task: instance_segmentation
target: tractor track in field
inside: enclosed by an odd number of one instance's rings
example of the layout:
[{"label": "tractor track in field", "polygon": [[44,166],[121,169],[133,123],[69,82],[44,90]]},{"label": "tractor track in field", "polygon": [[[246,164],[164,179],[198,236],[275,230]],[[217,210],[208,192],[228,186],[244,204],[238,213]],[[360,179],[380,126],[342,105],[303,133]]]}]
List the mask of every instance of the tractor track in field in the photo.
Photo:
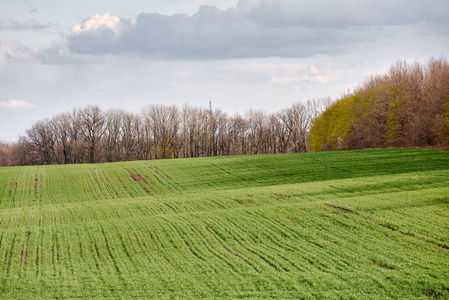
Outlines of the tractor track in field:
[{"label": "tractor track in field", "polygon": [[410,150],[371,150],[335,153],[317,153],[200,159],[62,166],[38,166],[0,169],[0,298],[194,298],[251,298],[309,299],[373,297],[383,298],[449,298],[449,246],[448,165],[447,152]]}]

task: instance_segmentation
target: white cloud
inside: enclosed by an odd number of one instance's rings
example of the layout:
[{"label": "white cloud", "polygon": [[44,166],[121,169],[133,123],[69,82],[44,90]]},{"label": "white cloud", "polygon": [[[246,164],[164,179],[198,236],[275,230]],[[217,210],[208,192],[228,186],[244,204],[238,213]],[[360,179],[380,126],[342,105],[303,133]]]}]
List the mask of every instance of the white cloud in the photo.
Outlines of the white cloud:
[{"label": "white cloud", "polygon": [[0,19],[0,30],[17,30],[36,29],[40,29],[49,27],[46,25],[39,24],[34,20],[29,21],[20,23],[14,20],[10,19]]},{"label": "white cloud", "polygon": [[117,53],[120,44],[118,40],[123,32],[130,27],[135,25],[135,18],[128,21],[117,16],[112,16],[107,13],[103,15],[96,15],[84,20],[80,23],[75,25],[67,32],[66,37],[70,51],[74,53],[83,54],[91,54],[95,55],[100,54]]},{"label": "white cloud", "polygon": [[0,102],[0,108],[29,108],[34,107],[33,105],[23,100],[21,100],[9,99],[8,101]]},{"label": "white cloud", "polygon": [[275,76],[271,79],[271,83],[275,85],[283,86],[287,86],[296,85],[302,82],[303,80],[303,79],[297,76],[290,77],[288,76]]},{"label": "white cloud", "polygon": [[332,68],[332,65],[328,63],[324,63],[321,65],[317,66],[313,65],[307,68],[306,74],[307,73],[309,73],[305,76],[305,80],[310,82],[313,83],[317,83],[323,85],[325,85],[333,81],[338,81],[341,77],[342,72],[340,70]]},{"label": "white cloud", "polygon": [[38,51],[37,49],[32,49],[24,45],[20,42],[16,40],[14,40],[10,42],[5,44],[1,44],[1,50],[6,58],[9,60],[14,61],[25,61],[34,59],[34,58]]},{"label": "white cloud", "polygon": [[38,61],[43,64],[61,65],[66,64],[94,64],[103,62],[103,57],[91,55],[82,55],[70,52],[65,45],[58,44],[44,49],[35,47],[31,48],[14,39],[13,41],[4,44],[0,42],[0,49],[7,61],[12,62],[23,62]]},{"label": "white cloud", "polygon": [[90,31],[110,30],[116,35],[120,34],[123,30],[125,26],[119,16],[111,16],[108,12],[103,15],[99,15],[97,14],[85,20],[80,23],[73,26],[72,27],[68,35],[79,34],[83,32]]},{"label": "white cloud", "polygon": [[315,75],[319,73],[319,71],[317,67],[315,66],[310,66],[310,72]]},{"label": "white cloud", "polygon": [[326,84],[330,82],[331,81],[331,77],[326,75],[319,75],[315,76],[312,76],[308,77],[308,80],[310,80],[310,82],[315,83]]},{"label": "white cloud", "polygon": [[306,82],[314,84],[326,85],[332,82],[334,82],[340,79],[342,72],[337,69],[332,67],[332,65],[327,62],[323,62],[316,65],[311,65],[307,67],[293,66],[295,65],[289,66],[287,65],[281,66],[277,69],[272,69],[277,71],[275,71],[276,75],[272,76],[270,81],[272,85],[283,86],[288,86],[286,87],[297,86],[306,83]]}]

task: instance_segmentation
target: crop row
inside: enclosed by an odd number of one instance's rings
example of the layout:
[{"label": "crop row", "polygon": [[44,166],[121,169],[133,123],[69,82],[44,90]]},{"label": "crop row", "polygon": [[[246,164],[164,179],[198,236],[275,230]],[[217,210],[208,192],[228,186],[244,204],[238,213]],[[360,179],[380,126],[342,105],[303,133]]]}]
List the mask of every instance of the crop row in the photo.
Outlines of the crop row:
[{"label": "crop row", "polygon": [[449,187],[448,183],[449,161],[447,152],[391,149],[332,153],[270,155],[69,166],[47,166],[0,169],[0,298],[92,298],[96,297],[211,298],[217,297],[228,298],[413,298],[432,297],[449,298]]},{"label": "crop row", "polygon": [[[373,179],[361,179],[356,182],[345,180],[244,190],[228,191],[225,196],[202,193],[189,194],[196,199],[189,202],[181,196],[133,199],[120,203],[116,200],[94,201],[92,206],[83,207],[82,203],[57,207],[44,205],[28,210],[28,218],[24,217],[23,209],[2,210],[0,249],[2,289],[3,295],[11,295],[31,285],[31,291],[53,297],[111,296],[126,292],[130,296],[180,296],[184,293],[193,297],[218,296],[250,296],[267,295],[283,297],[327,296],[338,290],[342,294],[354,284],[363,286],[365,293],[378,294],[381,290],[385,297],[425,293],[420,282],[431,282],[441,294],[449,276],[449,227],[447,223],[449,187],[435,181],[431,186],[419,185],[419,174],[414,182],[408,175],[385,178],[373,183]],[[395,190],[387,185],[390,179],[407,180],[416,187],[413,191]],[[365,195],[349,188],[363,185],[374,188]],[[436,171],[428,177],[440,178],[443,172]],[[386,190],[374,191],[383,181]],[[83,214],[87,220],[77,220]]]},{"label": "crop row", "polygon": [[449,168],[448,152],[440,151],[402,150],[383,150],[357,151],[325,154],[321,153],[244,156],[178,160],[172,161],[150,161],[92,165],[15,167],[0,169],[0,208],[9,208],[33,206],[44,204],[54,204],[153,196],[193,192],[258,187],[291,183],[308,182],[396,174],[419,171],[445,170]]}]

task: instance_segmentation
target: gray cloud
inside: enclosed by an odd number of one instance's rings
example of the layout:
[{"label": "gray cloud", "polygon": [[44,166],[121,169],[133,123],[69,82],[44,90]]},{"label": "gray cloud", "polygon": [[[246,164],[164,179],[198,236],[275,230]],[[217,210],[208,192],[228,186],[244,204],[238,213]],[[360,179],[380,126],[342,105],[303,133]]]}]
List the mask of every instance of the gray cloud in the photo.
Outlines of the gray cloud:
[{"label": "gray cloud", "polygon": [[[434,22],[448,24],[447,20],[446,13],[449,8],[449,3],[444,0],[432,0],[424,2],[420,0],[379,0],[375,1],[357,0],[340,0],[336,1],[318,0],[311,1],[305,0],[240,0],[237,7],[245,8],[247,15],[255,22],[266,26],[289,27],[330,28],[345,28],[357,26],[378,26],[401,25],[411,24],[421,22]],[[253,3],[251,6],[246,3]]]},{"label": "gray cloud", "polygon": [[[240,0],[235,8],[221,10],[214,6],[202,6],[196,14],[192,15],[181,14],[170,16],[142,13],[134,20],[128,20],[106,14],[104,16],[96,15],[72,27],[66,37],[68,53],[79,55],[101,56],[109,54],[116,55],[129,55],[161,60],[208,60],[274,57],[290,58],[310,56],[320,54],[330,55],[351,53],[386,37],[401,39],[401,33],[412,33],[420,35],[439,34],[445,39],[449,33],[449,22],[445,15],[449,8],[449,2],[445,0],[431,0],[426,2],[418,0],[380,0],[376,1],[346,0],[331,1],[321,0],[310,1],[304,0]],[[45,57],[50,61],[52,50],[48,50]]]}]

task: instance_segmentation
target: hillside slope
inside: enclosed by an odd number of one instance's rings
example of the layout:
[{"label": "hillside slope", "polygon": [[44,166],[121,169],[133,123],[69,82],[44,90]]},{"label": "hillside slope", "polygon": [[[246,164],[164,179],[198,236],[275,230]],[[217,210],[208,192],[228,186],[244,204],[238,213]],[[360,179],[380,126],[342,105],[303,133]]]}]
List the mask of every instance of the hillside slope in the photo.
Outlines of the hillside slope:
[{"label": "hillside slope", "polygon": [[237,297],[322,298],[355,297],[382,298],[449,297],[449,153],[444,151],[389,149],[339,152],[223,157],[161,161],[146,161],[105,164],[0,168],[0,296],[4,298],[55,298],[130,297],[233,298]]}]

